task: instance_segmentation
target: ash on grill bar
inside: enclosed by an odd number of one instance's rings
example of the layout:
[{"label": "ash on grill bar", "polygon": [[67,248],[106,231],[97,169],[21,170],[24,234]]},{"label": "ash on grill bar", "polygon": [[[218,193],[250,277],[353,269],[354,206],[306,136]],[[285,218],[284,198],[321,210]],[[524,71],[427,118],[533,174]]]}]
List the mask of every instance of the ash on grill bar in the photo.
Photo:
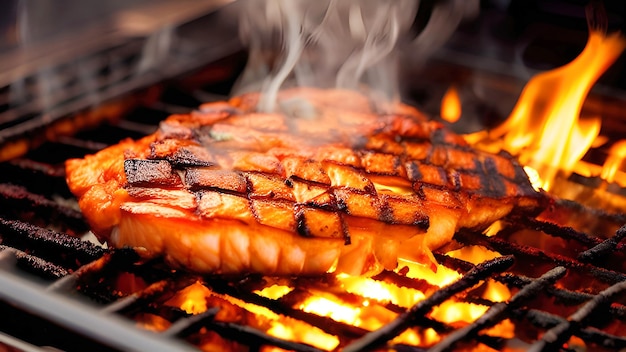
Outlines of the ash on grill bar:
[{"label": "ash on grill bar", "polygon": [[[12,1],[0,18],[0,241],[0,351],[192,351],[196,350],[273,351],[381,350],[418,351],[626,351],[626,185],[620,181],[626,171],[619,153],[609,154],[626,134],[626,59],[619,55],[586,96],[579,115],[601,119],[600,138],[579,162],[600,169],[606,160],[613,160],[613,173],[586,173],[575,169],[557,175],[551,191],[558,201],[538,216],[509,215],[483,231],[462,230],[455,234],[453,243],[435,252],[436,269],[401,260],[397,269],[369,277],[353,277],[339,274],[299,277],[197,275],[168,267],[160,259],[144,260],[131,249],[109,249],[88,235],[88,228],[65,182],[64,160],[96,152],[125,138],[139,138],[155,131],[160,121],[171,114],[191,111],[203,102],[227,99],[249,56],[239,40],[236,20],[242,1],[110,1],[110,6],[90,13],[80,1],[63,0],[53,9],[36,8],[35,1]],[[589,33],[584,1],[476,1],[474,11],[466,17],[449,11],[450,20],[457,22],[443,46],[432,47],[428,58],[408,52],[402,58],[401,97],[437,119],[445,90],[455,86],[459,122],[443,122],[461,133],[496,127],[512,111],[525,83],[534,75],[573,61],[584,48]],[[421,1],[411,29],[427,33],[443,6],[454,6],[455,1]],[[607,1],[603,11],[590,15],[611,30],[624,29],[625,5]],[[42,24],[24,29],[25,22]],[[62,20],[46,22],[53,14]]]}]

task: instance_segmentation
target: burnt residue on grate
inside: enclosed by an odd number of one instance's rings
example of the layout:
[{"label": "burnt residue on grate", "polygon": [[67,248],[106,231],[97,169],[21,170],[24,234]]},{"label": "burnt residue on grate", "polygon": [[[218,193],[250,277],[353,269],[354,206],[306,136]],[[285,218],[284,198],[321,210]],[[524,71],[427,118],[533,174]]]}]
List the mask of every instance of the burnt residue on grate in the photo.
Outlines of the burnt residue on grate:
[{"label": "burnt residue on grate", "polygon": [[626,224],[616,231],[615,236],[611,237],[610,238],[583,252],[578,255],[577,259],[583,262],[592,263],[600,263],[607,259],[611,257],[613,253],[623,253],[618,246],[622,240],[626,237]]},{"label": "burnt residue on grate", "polygon": [[43,259],[49,260],[71,269],[75,269],[92,261],[102,256],[105,251],[102,247],[94,244],[66,234],[39,227],[22,221],[12,220],[0,219],[0,240],[2,245],[9,246],[39,257]]},{"label": "burnt residue on grate", "polygon": [[56,225],[65,230],[78,234],[86,232],[89,229],[81,213],[75,208],[54,200],[52,200],[39,194],[33,193],[21,186],[12,184],[0,183],[0,215],[9,218],[19,219],[44,226]]},{"label": "burnt residue on grate", "polygon": [[[0,163],[0,183],[15,183],[18,179],[20,184],[32,192],[43,196],[50,197],[57,195],[68,198],[72,196],[65,182],[65,174],[63,164],[51,164],[50,161],[46,162],[40,162],[30,159],[15,159],[8,162]],[[66,150],[62,154],[68,155]]]},{"label": "burnt residue on grate", "polygon": [[[597,238],[593,240],[589,235],[574,230],[570,228],[531,219],[519,219],[508,219],[512,221],[512,225],[500,231],[494,236],[489,237],[475,231],[461,230],[455,236],[456,240],[466,245],[477,244],[491,248],[502,254],[514,254],[523,263],[529,263],[531,267],[542,271],[542,265],[560,265],[575,271],[572,272],[583,274],[609,284],[626,280],[626,273],[621,265],[616,266],[606,264],[610,262],[623,263],[626,258],[618,245],[624,237],[624,228],[618,229],[615,234],[605,241]],[[550,242],[550,237],[566,238],[568,242]],[[537,239],[543,236],[543,248],[537,246]],[[524,238],[528,239],[528,244],[523,243]],[[520,232],[524,235],[515,235]]]},{"label": "burnt residue on grate", "polygon": [[37,256],[31,255],[19,250],[4,245],[0,245],[0,252],[5,251],[4,254],[11,252],[14,254],[15,262],[15,266],[27,272],[35,275],[46,280],[50,280],[59,279],[67,276],[71,272],[66,267],[54,263]]},{"label": "burnt residue on grate", "polygon": [[60,279],[100,257],[106,252],[104,248],[91,242],[85,241],[66,233],[54,231],[21,221],[0,218],[0,250],[13,253],[17,267],[25,271],[47,280]]}]

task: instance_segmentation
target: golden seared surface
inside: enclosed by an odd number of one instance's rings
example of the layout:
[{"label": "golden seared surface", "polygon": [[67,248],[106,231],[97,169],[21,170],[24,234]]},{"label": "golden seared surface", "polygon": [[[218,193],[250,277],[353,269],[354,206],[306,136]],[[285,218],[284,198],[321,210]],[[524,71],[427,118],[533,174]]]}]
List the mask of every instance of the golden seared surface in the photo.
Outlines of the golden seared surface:
[{"label": "golden seared surface", "polygon": [[252,271],[270,274],[313,274],[335,269],[351,273],[370,273],[395,266],[398,255],[423,262],[433,260],[430,251],[450,241],[457,228],[486,226],[513,210],[534,210],[542,204],[544,196],[534,191],[520,165],[507,154],[494,155],[474,150],[460,137],[406,105],[374,107],[366,97],[352,91],[308,89],[284,90],[279,96],[280,113],[259,113],[254,110],[259,94],[248,94],[223,102],[206,104],[191,114],[169,116],[155,134],[138,141],[125,141],[84,159],[69,160],[67,164],[68,183],[96,234],[116,246],[130,245],[141,248],[148,255],[164,255],[174,263],[197,271],[226,272]]}]

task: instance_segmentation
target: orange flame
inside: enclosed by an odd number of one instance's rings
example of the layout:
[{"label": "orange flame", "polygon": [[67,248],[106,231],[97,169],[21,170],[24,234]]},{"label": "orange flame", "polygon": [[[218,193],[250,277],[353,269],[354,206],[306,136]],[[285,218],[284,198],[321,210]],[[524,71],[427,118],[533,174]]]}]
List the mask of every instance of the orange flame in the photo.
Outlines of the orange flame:
[{"label": "orange flame", "polygon": [[[562,67],[536,75],[527,84],[510,116],[503,124],[486,134],[482,133],[467,136],[470,141],[501,140],[502,148],[518,156],[523,164],[533,168],[537,171],[541,179],[539,186],[548,191],[559,170],[565,174],[569,174],[591,146],[600,132],[600,117],[582,120],[579,117],[583,102],[592,86],[606,69],[611,65],[626,47],[626,40],[618,33],[606,35],[598,31],[592,30],[585,48],[575,60]],[[487,148],[493,148],[493,143],[489,142]]]},{"label": "orange flame", "polygon": [[614,182],[618,183],[621,187],[626,187],[626,176],[623,172],[619,172],[626,157],[626,140],[620,140],[613,145],[609,151],[609,155],[606,160],[601,173],[601,177],[609,183]]},{"label": "orange flame", "polygon": [[338,277],[347,292],[352,293],[381,302],[390,302],[399,306],[407,308],[424,299],[425,297],[424,293],[420,291],[411,289],[404,287],[400,287],[386,283],[367,278],[340,274]]},{"label": "orange flame", "polygon": [[448,88],[442,99],[440,113],[442,119],[451,123],[457,122],[461,116],[462,113],[461,102],[457,88],[453,85]]}]

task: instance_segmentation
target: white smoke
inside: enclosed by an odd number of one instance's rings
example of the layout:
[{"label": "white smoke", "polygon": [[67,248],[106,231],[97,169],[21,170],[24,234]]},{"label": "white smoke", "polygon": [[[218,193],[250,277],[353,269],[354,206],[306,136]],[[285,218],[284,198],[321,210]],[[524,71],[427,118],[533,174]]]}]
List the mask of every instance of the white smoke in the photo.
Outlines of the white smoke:
[{"label": "white smoke", "polygon": [[240,32],[242,39],[249,47],[249,63],[235,92],[260,91],[264,92],[258,108],[263,111],[274,111],[277,91],[282,87],[296,85],[301,86],[332,87],[350,89],[360,89],[371,86],[388,97],[397,96],[397,85],[394,81],[396,64],[395,49],[402,33],[407,32],[413,22],[419,2],[412,0],[324,0],[317,1],[296,0],[269,0],[265,1],[249,1],[242,16]]},{"label": "white smoke", "polygon": [[262,91],[258,109],[262,111],[274,111],[276,107],[276,95],[281,88],[293,86],[305,86],[359,90],[371,96],[382,96],[391,100],[399,98],[398,70],[400,50],[411,51],[416,63],[441,46],[464,18],[476,14],[478,10],[478,0],[453,0],[443,1],[434,7],[428,24],[416,38],[409,38],[420,4],[419,0],[249,0],[243,7],[240,22],[240,38],[248,46],[249,62],[233,93],[238,94],[251,91]]}]

